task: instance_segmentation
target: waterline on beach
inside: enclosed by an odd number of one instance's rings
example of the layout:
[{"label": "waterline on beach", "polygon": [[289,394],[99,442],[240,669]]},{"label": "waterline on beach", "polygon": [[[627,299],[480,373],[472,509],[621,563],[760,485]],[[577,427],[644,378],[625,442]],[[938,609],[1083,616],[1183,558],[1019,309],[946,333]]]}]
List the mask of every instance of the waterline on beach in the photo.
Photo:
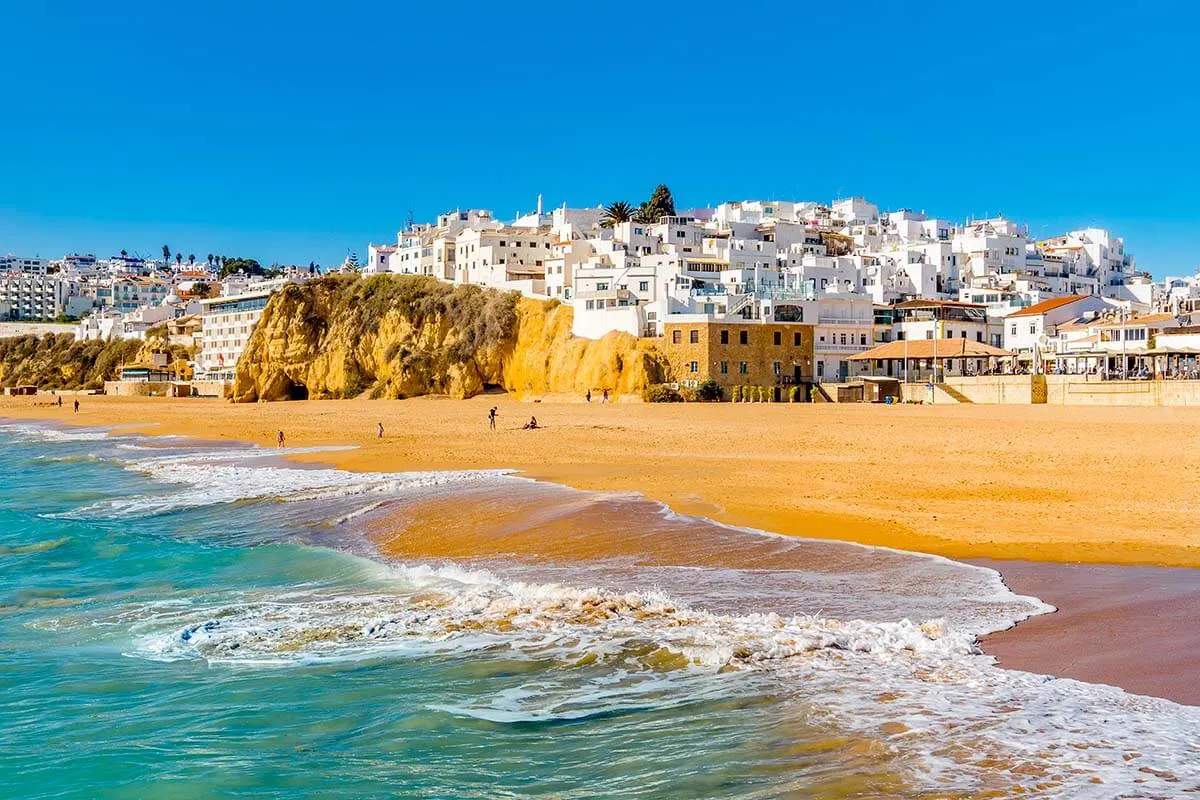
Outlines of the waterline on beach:
[{"label": "waterline on beach", "polygon": [[[303,756],[277,774],[280,797],[292,780],[330,773],[328,794],[479,792],[603,794],[773,796],[790,790],[831,797],[854,783],[901,796],[932,790],[1086,795],[1091,787],[1166,793],[1198,783],[1197,710],[1098,686],[997,669],[978,650],[976,637],[1047,608],[1007,591],[994,571],[914,554],[751,534],[668,513],[638,497],[589,494],[487,471],[363,475],[294,466],[259,448],[218,447],[99,431],[40,432],[0,428],[19,469],[0,483],[5,501],[3,633],[21,655],[5,697],[18,710],[3,736],[6,752],[21,752],[34,738],[64,745],[51,759],[69,782],[108,758],[177,741],[168,718],[205,744],[147,766],[147,776],[174,768],[191,781],[222,780],[210,768],[233,758],[265,770],[300,745]],[[98,692],[112,699],[112,729],[79,753],[80,722],[51,697]],[[588,761],[572,762],[581,737],[590,737]],[[553,724],[562,737],[536,733]]]}]

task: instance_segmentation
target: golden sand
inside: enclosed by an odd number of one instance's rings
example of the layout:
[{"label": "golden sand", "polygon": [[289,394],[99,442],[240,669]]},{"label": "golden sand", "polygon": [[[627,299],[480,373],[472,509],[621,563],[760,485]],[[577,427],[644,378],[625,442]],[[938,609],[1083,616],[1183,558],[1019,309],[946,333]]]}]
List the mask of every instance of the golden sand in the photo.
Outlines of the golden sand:
[{"label": "golden sand", "polygon": [[[237,405],[218,400],[82,397],[81,414],[45,405],[47,398],[0,398],[0,417],[56,419],[74,425],[140,425],[143,432],[274,444],[276,430],[284,429],[289,447],[349,444],[357,449],[296,456],[297,460],[327,462],[346,469],[386,471],[510,467],[532,477],[585,489],[637,491],[685,513],[787,534],[850,540],[951,556],[1200,566],[1200,463],[1193,457],[1200,438],[1200,414],[1191,409],[957,405],[905,406],[774,404],[653,405],[636,403],[522,402],[491,394],[466,401],[426,398],[398,401],[353,400]],[[488,431],[487,410],[499,406],[498,431]],[[545,429],[520,430],[532,414]],[[376,439],[377,422],[385,425],[385,439]]]}]

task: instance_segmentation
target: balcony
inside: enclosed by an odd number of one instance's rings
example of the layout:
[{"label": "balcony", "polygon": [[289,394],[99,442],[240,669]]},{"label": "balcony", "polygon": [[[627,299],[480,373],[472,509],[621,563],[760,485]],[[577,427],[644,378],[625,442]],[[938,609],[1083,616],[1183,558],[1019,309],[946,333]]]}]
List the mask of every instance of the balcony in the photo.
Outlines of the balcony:
[{"label": "balcony", "polygon": [[850,318],[828,317],[820,316],[817,321],[817,324],[822,325],[855,326],[870,326],[874,323],[872,319],[860,319]]},{"label": "balcony", "polygon": [[845,344],[818,342],[814,346],[814,351],[818,353],[861,353],[872,349],[873,345]]}]

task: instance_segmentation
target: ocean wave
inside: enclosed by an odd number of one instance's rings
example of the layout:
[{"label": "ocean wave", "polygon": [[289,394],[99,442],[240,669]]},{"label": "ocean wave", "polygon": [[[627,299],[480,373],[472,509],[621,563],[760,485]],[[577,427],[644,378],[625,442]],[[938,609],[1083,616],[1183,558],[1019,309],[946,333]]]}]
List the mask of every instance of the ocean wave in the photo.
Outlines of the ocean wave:
[{"label": "ocean wave", "polygon": [[[948,630],[943,621],[882,623],[761,614],[726,616],[686,607],[661,593],[614,593],[598,589],[504,581],[486,572],[424,567],[398,569],[394,575],[403,591],[354,594],[319,592],[294,592],[218,606],[176,630],[141,637],[135,653],[168,660],[197,657],[213,662],[246,661],[284,665],[328,659],[343,660],[414,648],[454,653],[496,647],[532,656],[568,660],[601,654],[606,658],[632,659],[643,667],[755,668],[822,648],[890,657],[900,653],[938,653],[945,657],[977,653],[974,636]],[[649,640],[656,645],[647,652],[641,645]]]},{"label": "ocean wave", "polygon": [[803,704],[811,722],[880,742],[919,766],[925,783],[971,794],[1020,785],[1029,796],[1165,796],[1200,783],[1200,711],[1102,686],[998,669],[978,651],[975,637],[937,620],[888,622],[765,614],[721,615],[690,608],[659,592],[627,593],[508,581],[483,571],[424,566],[392,568],[367,576],[369,591],[329,587],[242,596],[224,601],[142,608],[130,621],[134,641],[126,655],[154,661],[200,661],[210,665],[246,668],[287,668],[385,658],[457,657],[477,663],[518,659],[542,665],[515,687],[431,705],[440,712],[498,724],[554,724],[727,698],[744,691],[767,691]]},{"label": "ocean wave", "polygon": [[110,438],[109,429],[79,428],[62,429],[42,425],[26,424],[0,424],[0,432],[14,436],[24,441],[63,442],[101,441]]},{"label": "ocean wave", "polygon": [[354,473],[332,469],[291,468],[267,465],[255,466],[228,462],[237,457],[201,460],[183,456],[134,461],[129,469],[147,474],[155,482],[184,488],[154,494],[144,494],[107,500],[50,516],[57,518],[109,520],[154,516],[189,509],[247,501],[274,500],[284,502],[309,501],[372,494],[396,494],[423,488],[492,480],[507,474],[504,470],[475,470],[387,473]]}]

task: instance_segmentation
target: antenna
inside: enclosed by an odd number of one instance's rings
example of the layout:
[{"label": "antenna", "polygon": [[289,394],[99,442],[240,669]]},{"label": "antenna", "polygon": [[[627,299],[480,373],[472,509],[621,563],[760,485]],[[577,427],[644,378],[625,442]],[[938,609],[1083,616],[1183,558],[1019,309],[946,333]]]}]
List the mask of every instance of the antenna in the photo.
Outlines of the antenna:
[{"label": "antenna", "polygon": [[406,230],[410,231],[413,230],[415,224],[412,210],[411,209],[407,211],[406,222]]}]

